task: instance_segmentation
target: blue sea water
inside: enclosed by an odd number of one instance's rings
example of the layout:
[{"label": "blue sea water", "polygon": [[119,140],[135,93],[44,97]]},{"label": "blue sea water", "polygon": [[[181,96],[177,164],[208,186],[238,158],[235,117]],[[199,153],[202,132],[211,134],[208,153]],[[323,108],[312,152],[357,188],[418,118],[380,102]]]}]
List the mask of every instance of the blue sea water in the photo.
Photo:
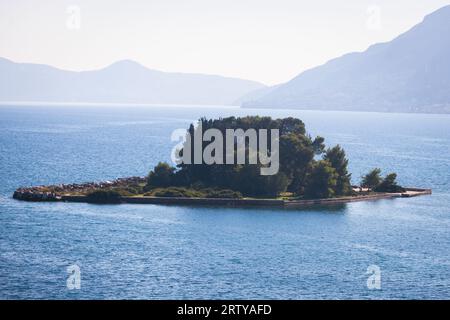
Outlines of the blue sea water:
[{"label": "blue sea water", "polygon": [[[0,299],[41,299],[177,299],[181,298],[262,299],[450,299],[450,115],[360,113],[225,108],[64,106],[2,106],[0,113]],[[213,117],[247,114],[270,115],[274,117],[294,116],[303,119],[310,134],[324,136],[328,145],[341,144],[347,152],[354,183],[372,167],[380,167],[385,172],[397,171],[401,185],[433,188],[433,195],[415,198],[353,203],[344,206],[295,210],[252,208],[245,209],[148,205],[98,205],[70,203],[31,203],[16,201],[10,197],[18,186],[106,180],[124,176],[145,175],[159,160],[170,160],[170,151],[176,142],[170,142],[170,133],[177,128],[183,128],[201,116]],[[66,285],[67,267],[76,263],[81,269],[81,289],[69,290]],[[367,288],[367,267],[377,264],[381,271],[381,290]]]}]

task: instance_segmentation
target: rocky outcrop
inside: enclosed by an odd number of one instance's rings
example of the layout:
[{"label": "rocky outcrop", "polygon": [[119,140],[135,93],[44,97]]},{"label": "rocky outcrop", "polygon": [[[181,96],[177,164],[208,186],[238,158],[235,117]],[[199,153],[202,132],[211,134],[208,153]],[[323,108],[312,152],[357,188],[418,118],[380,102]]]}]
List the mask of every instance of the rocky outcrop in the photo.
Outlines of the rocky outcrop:
[{"label": "rocky outcrop", "polygon": [[13,198],[15,199],[27,201],[61,201],[66,194],[86,194],[92,191],[97,190],[130,186],[146,182],[146,177],[127,177],[125,178],[120,178],[110,181],[94,182],[90,182],[78,184],[64,184],[43,186],[25,187],[18,188],[13,194]]}]

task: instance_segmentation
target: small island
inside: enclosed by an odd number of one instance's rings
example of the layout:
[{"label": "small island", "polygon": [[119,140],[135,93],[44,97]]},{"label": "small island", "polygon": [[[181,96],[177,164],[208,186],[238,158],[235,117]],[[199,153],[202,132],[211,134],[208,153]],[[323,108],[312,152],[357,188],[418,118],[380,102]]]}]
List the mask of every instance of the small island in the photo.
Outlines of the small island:
[{"label": "small island", "polygon": [[[231,146],[233,151],[231,154],[224,144],[218,144],[218,137],[201,140],[200,153],[209,151],[214,160],[213,164],[204,159],[194,164],[180,159],[189,154],[198,154],[197,146],[188,139],[181,143],[181,147],[177,151],[177,166],[172,166],[165,162],[161,162],[145,177],[136,177],[122,178],[112,181],[28,187],[18,188],[13,195],[15,199],[27,201],[67,201],[106,204],[127,203],[172,204],[234,206],[262,206],[299,207],[313,205],[331,205],[351,202],[414,196],[431,194],[431,189],[407,188],[397,185],[395,172],[382,177],[380,168],[375,168],[362,177],[359,186],[352,185],[345,151],[338,145],[327,148],[324,143],[325,139],[319,136],[313,138],[306,132],[304,122],[295,118],[273,119],[269,117],[248,116],[246,117],[231,117],[212,120],[203,118],[198,121],[197,126],[191,124],[186,133],[189,137],[204,133],[211,129],[226,136],[231,129],[242,132],[242,139],[233,135]],[[270,164],[261,162],[252,163],[252,156],[262,158],[254,146],[260,146],[262,138],[257,136],[253,144],[249,129],[264,130],[272,144],[267,147],[267,156],[277,155],[277,173],[265,175],[260,172]],[[239,143],[244,151],[239,162]]]}]

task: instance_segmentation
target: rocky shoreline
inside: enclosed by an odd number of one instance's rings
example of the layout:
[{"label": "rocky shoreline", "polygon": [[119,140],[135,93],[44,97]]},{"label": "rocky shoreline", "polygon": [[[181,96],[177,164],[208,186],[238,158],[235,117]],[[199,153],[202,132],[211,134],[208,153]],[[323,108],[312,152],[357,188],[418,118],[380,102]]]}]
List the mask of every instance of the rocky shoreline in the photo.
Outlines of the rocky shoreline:
[{"label": "rocky shoreline", "polygon": [[120,178],[109,181],[110,180],[99,182],[89,182],[78,184],[69,184],[47,185],[19,188],[14,192],[13,197],[14,199],[26,201],[62,201],[64,196],[69,195],[84,195],[92,191],[113,188],[124,187],[135,184],[146,183],[146,177],[127,177],[125,178]]},{"label": "rocky shoreline", "polygon": [[[396,193],[368,193],[360,189],[361,195],[324,199],[307,199],[293,200],[271,199],[252,199],[246,198],[238,199],[216,198],[198,198],[176,197],[160,197],[139,195],[133,196],[122,196],[119,203],[179,205],[200,205],[223,206],[265,206],[288,207],[305,207],[315,205],[336,205],[360,201],[368,201],[397,198],[412,197],[432,194],[432,189],[410,188],[405,188],[406,192]],[[84,183],[80,184],[64,184],[44,186],[27,187],[19,188],[13,194],[14,199],[25,201],[42,202],[60,201],[67,202],[89,202],[87,194],[95,190],[106,190],[140,184],[145,184],[147,178],[143,177],[128,177],[109,181]]]}]

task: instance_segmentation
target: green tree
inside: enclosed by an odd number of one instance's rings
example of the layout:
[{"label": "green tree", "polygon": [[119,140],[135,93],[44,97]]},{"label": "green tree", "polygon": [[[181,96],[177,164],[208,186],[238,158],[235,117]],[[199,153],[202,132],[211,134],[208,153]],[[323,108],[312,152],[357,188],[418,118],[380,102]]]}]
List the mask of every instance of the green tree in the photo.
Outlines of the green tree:
[{"label": "green tree", "polygon": [[396,181],[397,175],[396,173],[389,173],[383,180],[375,189],[375,191],[380,192],[389,192],[387,193],[403,192],[406,190],[405,189],[398,185]]},{"label": "green tree", "polygon": [[329,161],[326,160],[316,161],[312,167],[310,172],[307,178],[307,182],[305,188],[305,196],[308,198],[329,198],[334,196],[338,178],[338,174],[334,168]]},{"label": "green tree", "polygon": [[[216,188],[229,189],[241,192],[245,196],[259,196],[268,195],[275,196],[280,192],[287,190],[299,195],[304,194],[307,182],[307,178],[316,162],[314,158],[319,155],[323,154],[325,149],[324,138],[319,136],[313,139],[306,131],[304,123],[300,120],[291,117],[280,119],[274,119],[270,117],[249,116],[245,117],[231,117],[216,119],[201,118],[198,122],[201,126],[190,125],[188,131],[191,137],[200,128],[205,131],[211,128],[219,130],[225,136],[226,129],[267,129],[270,141],[270,129],[279,129],[279,157],[280,162],[279,173],[272,177],[262,177],[260,173],[261,164],[232,164],[210,165],[205,163],[193,165],[188,163],[180,163],[172,181],[173,185],[189,187],[194,185],[198,185],[208,188]],[[336,183],[333,187],[333,195],[345,195],[351,193],[350,176],[347,169],[348,161],[345,157],[345,153],[340,146],[328,149],[324,157],[337,174]],[[185,142],[180,153],[190,148],[191,157],[194,153],[194,144]],[[224,142],[222,155],[226,156],[226,147]],[[203,150],[207,147],[208,143],[204,141],[202,146]],[[227,163],[225,157],[222,163]],[[246,138],[247,149],[249,144]]]},{"label": "green tree", "polygon": [[324,143],[325,139],[323,137],[319,136],[317,136],[312,142],[312,146],[315,154],[318,155],[322,154],[323,153],[325,149],[325,145]]},{"label": "green tree", "polygon": [[286,175],[282,171],[274,175],[264,176],[260,174],[260,165],[242,165],[237,168],[234,178],[234,183],[231,189],[240,191],[244,195],[248,196],[263,197],[261,196],[276,197],[280,193],[285,191],[290,181]]},{"label": "green tree", "polygon": [[285,192],[290,182],[290,179],[282,172],[277,173],[277,174],[269,176],[264,176],[264,187],[268,196],[277,197],[281,192]]},{"label": "green tree", "polygon": [[381,169],[377,168],[375,168],[368,173],[364,176],[362,177],[361,186],[365,188],[375,189],[382,181],[381,174]]},{"label": "green tree", "polygon": [[149,173],[147,181],[147,186],[152,187],[166,187],[174,185],[175,171],[176,169],[165,162],[159,162],[157,166]]},{"label": "green tree", "polygon": [[291,134],[280,136],[280,169],[291,181],[288,187],[289,192],[301,193],[304,187],[306,175],[310,167],[311,162],[313,161],[315,152],[310,139],[303,135],[299,135],[292,133]]},{"label": "green tree", "polygon": [[[273,194],[279,191],[285,191],[283,185],[287,182],[289,192],[301,193],[304,187],[306,175],[316,154],[320,154],[324,148],[324,138],[318,137],[313,141],[310,136],[306,134],[304,123],[300,120],[291,117],[282,119],[273,119],[271,117],[249,116],[240,118],[232,117],[210,120],[204,118],[198,119],[203,131],[212,128],[218,129],[224,136],[227,129],[267,129],[270,141],[270,129],[279,129],[280,143],[279,147],[280,161],[280,173],[284,174],[271,178],[260,178],[260,165],[250,164],[239,165],[235,164],[224,165],[188,164],[177,165],[180,170],[176,172],[176,179],[182,185],[202,184],[206,187],[217,187],[239,191],[245,195]],[[192,125],[187,129],[191,136],[200,128]],[[192,142],[190,146],[192,156],[194,149]],[[189,146],[186,142],[183,149]],[[204,141],[203,148],[208,144]],[[224,143],[224,153],[225,157],[226,152]],[[262,190],[266,186],[266,191]]]},{"label": "green tree", "polygon": [[347,195],[351,193],[352,189],[350,180],[352,175],[348,173],[348,160],[346,157],[345,151],[338,145],[332,148],[327,150],[324,156],[324,160],[328,161],[335,170],[338,176],[336,185],[334,189],[336,195]]}]

